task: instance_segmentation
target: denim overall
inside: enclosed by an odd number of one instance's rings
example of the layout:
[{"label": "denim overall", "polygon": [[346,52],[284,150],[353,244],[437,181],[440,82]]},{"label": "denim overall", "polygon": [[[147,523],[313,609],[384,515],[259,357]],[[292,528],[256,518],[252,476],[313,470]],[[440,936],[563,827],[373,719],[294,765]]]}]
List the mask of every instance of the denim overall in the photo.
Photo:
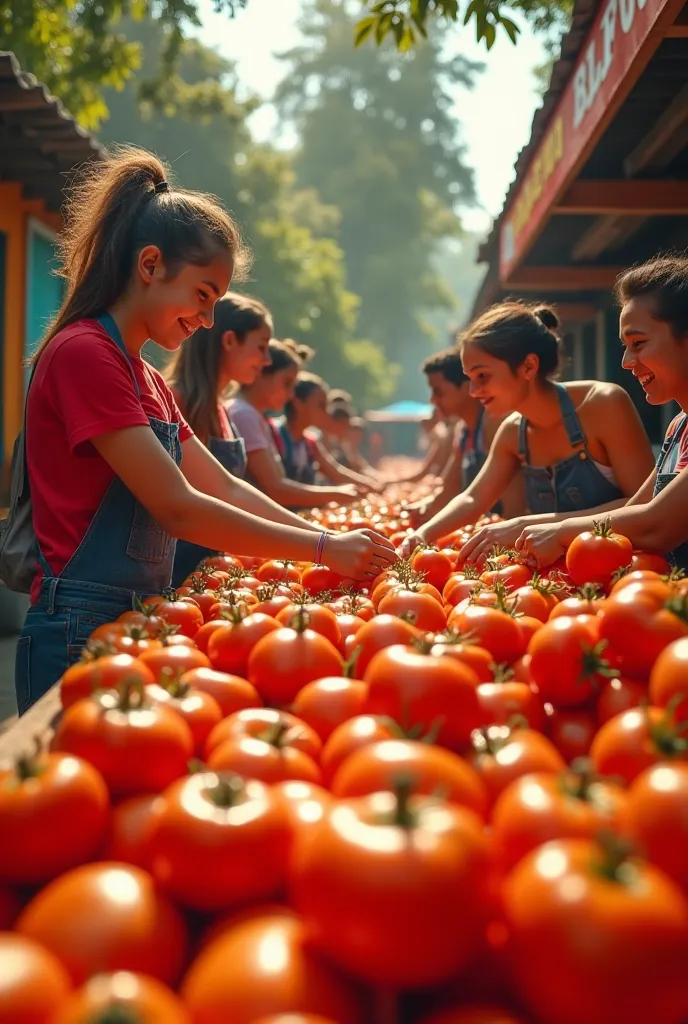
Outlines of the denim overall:
[{"label": "denim overall", "polygon": [[286,476],[290,479],[301,484],[312,485],[316,483],[316,467],[311,458],[311,453],[307,439],[303,438],[301,443],[305,444],[308,457],[308,461],[305,467],[297,467],[295,459],[295,444],[286,423],[282,423],[275,431],[281,458]]},{"label": "denim overall", "polygon": [[595,464],[585,445],[586,439],[572,401],[565,387],[557,382],[555,386],[564,424],[571,447],[580,450],[550,467],[537,467],[530,465],[527,435],[527,420],[522,416],[519,426],[518,451],[524,476],[528,511],[532,514],[555,513],[567,513],[584,510],[615,501],[623,496],[619,488],[604,477]]},{"label": "denim overall", "polygon": [[[244,439],[240,437],[229,439],[210,437],[208,445],[209,451],[226,470],[234,476],[243,478],[246,471],[246,455]],[[203,560],[220,552],[183,540],[177,540],[172,578],[173,587],[179,587],[188,576],[195,571]]]},{"label": "denim overall", "polygon": [[[43,575],[38,601],[28,611],[16,653],[15,682],[18,710],[21,715],[55,684],[70,664],[77,661],[92,631],[135,606],[137,596],[159,593],[170,584],[176,542],[137,500],[117,476],[109,486],[80,544],[59,576],[55,576],[41,553],[39,559]],[[157,438],[178,465],[182,462],[178,425],[150,417],[149,423]],[[111,316],[105,314],[97,318],[129,362],[136,392],[140,398],[140,388],[119,331]]]},{"label": "denim overall", "polygon": [[480,406],[473,434],[472,443],[469,448],[469,442],[471,438],[471,432],[468,427],[465,427],[460,440],[460,451],[462,455],[462,489],[466,490],[475,480],[486,461],[487,453],[484,449],[483,424],[484,416],[484,408]]},{"label": "denim overall", "polygon": [[[674,451],[678,449],[681,438],[688,424],[688,414],[684,414],[681,422],[671,437],[665,438],[660,454],[657,461],[656,474],[653,497],[658,495],[673,480],[678,476],[679,472],[663,472],[664,466],[670,461]],[[685,542],[668,555],[671,562],[678,567],[688,571],[688,542]]]}]

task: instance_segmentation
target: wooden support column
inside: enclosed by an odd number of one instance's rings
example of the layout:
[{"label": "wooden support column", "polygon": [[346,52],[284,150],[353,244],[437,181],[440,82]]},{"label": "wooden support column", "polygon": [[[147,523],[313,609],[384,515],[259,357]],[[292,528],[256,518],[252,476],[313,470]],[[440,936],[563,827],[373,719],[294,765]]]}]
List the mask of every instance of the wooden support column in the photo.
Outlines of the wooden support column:
[{"label": "wooden support column", "polygon": [[26,228],[21,189],[16,183],[0,183],[0,230],[6,235],[5,304],[4,331],[4,366],[3,411],[4,463],[10,460],[15,437],[21,427],[24,393],[22,364],[25,321],[26,259]]}]

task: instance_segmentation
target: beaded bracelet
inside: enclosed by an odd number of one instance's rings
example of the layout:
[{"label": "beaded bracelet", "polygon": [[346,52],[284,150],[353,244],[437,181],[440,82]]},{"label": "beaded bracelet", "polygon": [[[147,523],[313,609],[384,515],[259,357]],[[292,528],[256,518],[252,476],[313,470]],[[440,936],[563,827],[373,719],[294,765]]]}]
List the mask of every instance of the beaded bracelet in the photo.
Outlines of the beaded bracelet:
[{"label": "beaded bracelet", "polygon": [[316,564],[321,564],[322,557],[326,541],[329,535],[328,531],[324,530],[320,535],[316,546],[315,561]]}]

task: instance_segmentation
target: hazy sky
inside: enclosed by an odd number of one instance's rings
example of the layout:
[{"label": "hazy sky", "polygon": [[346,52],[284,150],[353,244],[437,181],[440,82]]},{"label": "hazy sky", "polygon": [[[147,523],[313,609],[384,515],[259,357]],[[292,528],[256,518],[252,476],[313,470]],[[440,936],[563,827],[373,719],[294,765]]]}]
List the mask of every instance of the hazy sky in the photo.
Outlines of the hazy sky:
[{"label": "hazy sky", "polygon": [[[513,167],[518,152],[528,140],[533,113],[539,100],[535,91],[532,69],[543,60],[542,46],[525,27],[515,47],[503,34],[490,53],[475,42],[474,27],[456,29],[456,51],[485,64],[485,71],[478,78],[475,90],[456,89],[456,107],[467,149],[467,157],[475,172],[478,197],[484,211],[467,211],[463,218],[467,227],[485,232],[492,217],[499,213],[507,188],[513,177]],[[240,82],[249,90],[269,99],[283,72],[283,67],[273,54],[289,49],[299,42],[297,22],[302,0],[250,0],[248,7],[233,20],[213,12],[211,0],[199,0],[204,26],[199,34],[202,41],[236,62]],[[257,112],[250,124],[257,138],[276,140],[276,122],[274,109],[267,107]]]}]

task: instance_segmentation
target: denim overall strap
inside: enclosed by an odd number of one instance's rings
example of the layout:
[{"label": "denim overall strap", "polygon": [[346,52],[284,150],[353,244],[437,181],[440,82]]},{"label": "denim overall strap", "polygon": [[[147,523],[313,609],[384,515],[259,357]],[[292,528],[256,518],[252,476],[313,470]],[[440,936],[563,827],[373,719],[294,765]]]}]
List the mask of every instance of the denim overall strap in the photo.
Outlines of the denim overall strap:
[{"label": "denim overall strap", "polygon": [[562,384],[555,382],[555,386],[563,421],[571,447],[575,448],[584,443],[586,439],[572,400],[567,389]]},{"label": "denim overall strap", "polygon": [[[678,476],[678,472],[664,472],[666,465],[673,453],[678,447],[688,424],[688,414],[684,414],[682,420],[672,436],[665,438],[657,463],[657,471],[653,493],[653,498],[659,494]],[[668,554],[669,559],[676,567],[688,571],[688,541],[680,545]]]},{"label": "denim overall strap", "polygon": [[[185,579],[195,571],[203,560],[220,552],[183,540],[177,540],[172,577],[172,585],[176,588],[182,585]],[[209,438],[208,447],[211,453],[229,473],[240,478],[244,477],[246,466],[245,444],[243,438],[228,439],[220,438]]]}]

